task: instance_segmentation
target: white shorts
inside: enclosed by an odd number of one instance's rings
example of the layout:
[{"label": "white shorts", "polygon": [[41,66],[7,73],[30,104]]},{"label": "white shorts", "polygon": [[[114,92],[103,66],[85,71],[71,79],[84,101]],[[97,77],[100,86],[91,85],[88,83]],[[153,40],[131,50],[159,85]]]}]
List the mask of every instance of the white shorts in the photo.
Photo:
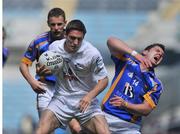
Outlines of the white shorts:
[{"label": "white shorts", "polygon": [[43,110],[45,110],[46,106],[47,107],[51,100],[53,96],[55,91],[55,87],[54,84],[53,84],[49,82],[43,82],[47,85],[43,87],[45,88],[44,89],[46,90],[46,93],[42,94],[37,94],[37,107],[39,116],[39,118]]},{"label": "white shorts", "polygon": [[141,134],[140,130],[140,126],[136,124],[122,120],[121,119],[117,117],[112,115],[105,112],[104,111],[105,117],[109,125],[109,127],[111,134]]},{"label": "white shorts", "polygon": [[104,116],[104,113],[102,111],[97,99],[94,99],[91,103],[91,104],[88,108],[84,113],[80,112],[79,107],[78,109],[80,99],[67,97],[61,96],[57,96],[59,97],[54,96],[51,101],[47,108],[48,109],[53,112],[59,121],[62,125],[61,128],[66,128],[69,122],[72,118],[76,118],[80,123],[81,124],[85,123],[86,122],[96,115],[100,115]]}]

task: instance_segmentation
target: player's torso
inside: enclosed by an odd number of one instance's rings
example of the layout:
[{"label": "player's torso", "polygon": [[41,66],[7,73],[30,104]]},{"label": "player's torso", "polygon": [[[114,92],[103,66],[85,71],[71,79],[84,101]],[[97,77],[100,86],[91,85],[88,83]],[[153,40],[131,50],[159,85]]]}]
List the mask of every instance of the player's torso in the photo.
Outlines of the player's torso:
[{"label": "player's torso", "polygon": [[[139,64],[128,62],[127,63],[124,68],[124,72],[123,72],[121,77],[116,86],[113,93],[121,97],[127,101],[129,102],[139,104],[137,103],[142,103],[143,100],[142,97],[144,93],[145,84],[142,77],[143,77],[141,72]],[[114,78],[117,79],[117,77]]]},{"label": "player's torso", "polygon": [[[123,64],[117,64],[116,67],[116,73],[114,79],[113,77],[112,85],[110,89],[112,92],[108,99],[105,103],[104,105],[104,109],[105,111],[123,119],[130,122],[133,120],[134,116],[126,111],[126,110],[112,106],[111,104],[110,106],[109,100],[115,95],[119,96],[125,100],[126,101],[131,103],[138,104],[143,102],[143,96],[145,93],[144,89],[145,87],[145,83],[142,78],[143,76],[141,72],[139,64],[136,63],[131,61],[127,61],[127,62],[122,65]],[[136,122],[138,122],[142,119],[140,118],[136,118]]]},{"label": "player's torso", "polygon": [[78,92],[82,90],[83,90],[82,92],[83,94],[91,89],[96,83],[96,81],[93,81],[92,77],[93,73],[91,69],[92,67],[92,65],[93,49],[91,50],[92,49],[88,47],[87,44],[83,44],[83,50],[72,54],[65,51],[64,48],[64,42],[60,42],[58,49],[55,49],[63,56],[64,60],[64,64],[63,71],[60,75],[58,83],[59,83],[59,89],[68,91],[69,92]]}]

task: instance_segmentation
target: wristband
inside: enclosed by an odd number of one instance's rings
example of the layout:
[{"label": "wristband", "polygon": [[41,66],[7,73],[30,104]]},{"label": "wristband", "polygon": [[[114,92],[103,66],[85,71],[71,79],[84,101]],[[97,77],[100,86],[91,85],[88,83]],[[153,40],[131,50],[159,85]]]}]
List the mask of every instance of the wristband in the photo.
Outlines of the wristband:
[{"label": "wristband", "polygon": [[131,53],[132,56],[135,56],[137,53],[137,51],[133,50]]},{"label": "wristband", "polygon": [[124,101],[124,105],[127,109],[128,103],[128,102]]}]

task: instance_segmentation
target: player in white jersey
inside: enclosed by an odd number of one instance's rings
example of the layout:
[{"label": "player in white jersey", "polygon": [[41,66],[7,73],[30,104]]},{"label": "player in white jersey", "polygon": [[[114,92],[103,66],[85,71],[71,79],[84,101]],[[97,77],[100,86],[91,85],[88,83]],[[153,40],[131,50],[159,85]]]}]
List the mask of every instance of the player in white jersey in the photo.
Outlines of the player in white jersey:
[{"label": "player in white jersey", "polygon": [[54,92],[55,82],[56,77],[53,75],[49,75],[44,77],[39,73],[39,69],[42,69],[37,66],[36,71],[36,75],[34,79],[33,77],[29,70],[33,63],[34,62],[38,62],[40,55],[44,52],[48,50],[50,45],[53,41],[63,39],[64,37],[64,28],[66,23],[66,19],[65,12],[60,8],[54,8],[49,11],[47,18],[47,22],[50,29],[50,31],[46,32],[43,33],[37,36],[30,44],[25,52],[20,64],[20,70],[23,76],[27,81],[30,85],[35,93],[37,93],[37,108],[39,116],[40,116],[42,112],[48,105],[52,97]]},{"label": "player in white jersey", "polygon": [[36,134],[47,134],[53,131],[55,128],[60,127],[65,128],[71,119],[75,118],[79,121],[81,125],[89,129],[94,133],[101,134],[110,134],[106,120],[101,110],[101,108],[96,97],[100,92],[104,90],[108,83],[107,72],[104,65],[102,57],[97,49],[88,42],[83,39],[86,33],[86,29],[83,23],[79,20],[73,20],[69,22],[66,28],[66,38],[62,40],[53,42],[49,49],[53,51],[59,52],[64,58],[64,68],[57,73],[56,91],[50,103],[45,111],[44,111],[37,128]]}]

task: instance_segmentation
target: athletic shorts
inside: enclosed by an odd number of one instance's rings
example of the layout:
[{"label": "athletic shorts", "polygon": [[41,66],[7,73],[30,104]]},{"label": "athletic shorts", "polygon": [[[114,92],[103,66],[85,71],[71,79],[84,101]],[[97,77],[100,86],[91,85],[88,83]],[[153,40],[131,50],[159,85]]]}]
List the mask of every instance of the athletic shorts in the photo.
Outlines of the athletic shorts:
[{"label": "athletic shorts", "polygon": [[140,130],[140,126],[136,124],[129,122],[123,120],[117,117],[112,115],[105,112],[104,111],[105,117],[109,125],[109,127],[111,134],[141,134]]},{"label": "athletic shorts", "polygon": [[94,99],[91,103],[91,104],[88,108],[84,113],[80,112],[78,105],[79,106],[80,97],[79,99],[71,97],[59,96],[54,96],[51,101],[47,108],[49,110],[53,112],[58,120],[59,120],[60,124],[63,124],[60,127],[64,129],[66,128],[69,122],[72,118],[76,118],[80,123],[81,124],[85,123],[86,122],[92,118],[97,115],[101,115],[104,116],[104,113],[102,111],[97,99]]},{"label": "athletic shorts", "polygon": [[46,84],[46,86],[44,86],[44,88],[46,91],[46,93],[42,94],[37,94],[37,107],[39,116],[39,118],[43,110],[45,110],[46,106],[47,107],[51,100],[53,96],[55,91],[55,87],[54,84],[53,84],[49,82],[42,82]]}]

